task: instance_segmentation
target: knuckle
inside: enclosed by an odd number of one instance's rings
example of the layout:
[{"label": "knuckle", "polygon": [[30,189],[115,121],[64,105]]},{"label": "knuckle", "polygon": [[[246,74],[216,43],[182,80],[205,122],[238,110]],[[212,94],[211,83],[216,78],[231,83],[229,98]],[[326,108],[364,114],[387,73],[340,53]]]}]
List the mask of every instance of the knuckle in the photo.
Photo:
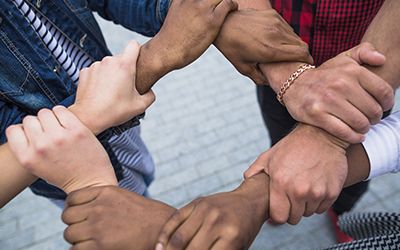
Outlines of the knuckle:
[{"label": "knuckle", "polygon": [[209,209],[208,213],[208,217],[211,222],[212,223],[216,223],[220,218],[222,214],[220,210],[218,208],[214,208],[214,207],[210,209]]},{"label": "knuckle", "polygon": [[311,118],[315,118],[320,117],[323,111],[322,104],[320,102],[316,101],[315,101],[308,105],[308,108],[309,114]]},{"label": "knuckle", "polygon": [[235,239],[239,237],[240,235],[240,230],[239,226],[231,224],[227,226],[226,226],[224,230],[225,231],[224,234],[227,238],[231,239]]},{"label": "knuckle", "polygon": [[319,200],[323,199],[326,195],[326,194],[325,190],[321,189],[318,189],[314,188],[313,190],[312,188],[311,194],[311,198],[312,196],[313,200]]},{"label": "knuckle", "polygon": [[373,105],[375,106],[371,107],[371,115],[372,120],[376,121],[377,123],[383,116],[383,110],[381,106],[379,105]]},{"label": "knuckle", "polygon": [[108,65],[113,63],[114,62],[114,58],[111,56],[108,56],[104,57],[101,61],[102,64],[104,64]]},{"label": "knuckle", "polygon": [[343,78],[338,78],[331,82],[331,86],[330,87],[334,90],[338,91],[342,91],[346,88],[347,82],[347,80]]},{"label": "knuckle", "polygon": [[103,206],[99,205],[95,205],[92,209],[92,213],[93,217],[98,219],[102,218],[103,213],[104,215],[105,209]]},{"label": "knuckle", "polygon": [[310,190],[308,186],[306,185],[302,186],[298,186],[297,188],[295,188],[293,193],[296,198],[299,199],[303,200],[305,198],[310,194]]},{"label": "knuckle", "polygon": [[271,218],[275,223],[279,224],[283,224],[287,222],[287,217],[282,213],[271,213]]}]

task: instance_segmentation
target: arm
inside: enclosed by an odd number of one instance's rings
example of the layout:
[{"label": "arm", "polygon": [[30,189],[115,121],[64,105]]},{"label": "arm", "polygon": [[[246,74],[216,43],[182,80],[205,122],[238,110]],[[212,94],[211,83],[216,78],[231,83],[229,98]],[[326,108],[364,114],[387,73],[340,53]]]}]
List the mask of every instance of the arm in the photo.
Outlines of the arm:
[{"label": "arm", "polygon": [[[134,249],[141,250],[154,249],[159,234],[168,237],[168,232],[165,228],[172,229],[180,224],[175,224],[189,216],[191,209],[195,208],[190,218],[190,227],[179,228],[179,235],[170,241],[176,249],[208,249],[213,242],[216,249],[247,249],[257,234],[268,214],[268,194],[264,192],[268,189],[268,177],[264,174],[260,174],[245,181],[234,191],[197,199],[180,211],[174,214],[176,210],[162,203],[147,199],[131,192],[118,188],[110,187],[90,188],[76,191],[67,198],[67,207],[63,213],[63,221],[69,225],[64,234],[67,241],[73,244],[77,247],[94,246],[98,249]],[[195,237],[190,246],[184,245],[190,241],[186,236],[190,236],[198,230],[200,237]],[[82,218],[86,218],[85,223],[80,223]]]},{"label": "arm", "polygon": [[[399,82],[400,72],[397,70],[400,64],[400,51],[398,47],[400,39],[398,23],[400,17],[398,16],[399,2],[390,0],[384,2],[382,7],[364,35],[363,42],[370,42],[376,50],[382,52],[386,57],[386,63],[381,67],[365,66],[370,70],[385,80],[394,89],[398,88]],[[287,108],[294,118],[302,122],[318,126],[332,133],[333,126],[328,124],[323,125],[314,119],[307,119],[305,115],[312,112],[312,107],[317,105],[321,109],[329,109],[327,99],[321,94],[310,93],[305,99],[300,100],[297,95],[303,87],[309,87],[306,79],[309,83],[312,79],[304,74],[303,79],[299,78],[292,87],[292,92],[288,91],[285,101]],[[283,82],[287,79],[290,74],[296,70],[300,63],[282,63],[278,64],[261,66],[270,81],[271,87],[276,91],[278,91]],[[354,96],[349,99],[353,103],[364,99],[365,94],[361,95],[362,91],[349,91],[347,84],[341,86],[337,86],[337,89],[342,89],[343,93],[349,92]],[[376,114],[370,122],[374,124],[380,119]],[[376,98],[377,92],[368,91],[368,94],[379,100],[381,98]],[[383,105],[381,109],[387,109],[391,105]],[[380,93],[389,91],[384,86]],[[317,112],[316,117],[321,117],[323,112]],[[365,108],[354,106],[361,111]],[[344,116],[342,121],[349,121]],[[303,113],[295,111],[304,109]],[[361,60],[361,63],[369,64]],[[309,106],[303,106],[308,102]],[[329,84],[325,87],[329,89]],[[382,114],[382,112],[377,112],[377,114]],[[341,117],[340,113],[336,116]],[[338,136],[338,134],[333,133],[334,135]]]},{"label": "arm", "polygon": [[[135,79],[136,62],[139,50],[138,43],[131,42],[120,57],[105,57],[102,62],[95,63],[89,68],[81,72],[80,82],[75,102],[69,109],[80,119],[76,126],[59,135],[52,133],[50,129],[40,137],[31,139],[40,143],[39,145],[30,144],[28,148],[31,154],[19,150],[19,145],[13,148],[14,153],[17,157],[13,157],[8,144],[2,146],[0,152],[0,158],[3,162],[6,174],[0,176],[0,192],[1,207],[36,179],[31,173],[48,180],[68,193],[72,191],[94,183],[110,178],[110,172],[97,175],[89,171],[92,166],[91,160],[81,162],[82,169],[88,170],[87,174],[80,177],[73,176],[74,171],[64,172],[65,176],[58,173],[68,170],[69,165],[65,166],[59,166],[58,172],[49,169],[55,165],[53,161],[68,162],[67,158],[76,152],[73,147],[62,148],[66,145],[81,144],[90,145],[92,156],[97,154],[100,160],[103,151],[97,148],[98,143],[87,131],[83,126],[77,126],[81,122],[95,134],[99,134],[106,129],[123,123],[135,116],[142,113],[151,105],[155,97],[151,91],[144,95],[139,95],[135,87]],[[47,125],[52,112],[44,111],[39,112],[39,121],[32,121],[38,118],[29,117],[22,122],[26,124],[39,123]],[[67,187],[64,178],[67,174],[74,180],[74,184]],[[98,169],[103,170],[109,167],[108,162],[103,159],[103,164],[99,164]],[[15,140],[14,136],[10,141],[18,145],[22,140]],[[28,136],[20,132],[18,137],[23,139]],[[84,135],[81,137],[72,137],[76,133]],[[57,123],[52,123],[56,129],[60,129]],[[67,119],[74,121],[70,114]],[[91,178],[96,179],[96,181],[90,181]],[[107,185],[113,182],[106,181]],[[109,114],[104,118],[105,113]],[[81,152],[87,151],[83,149]],[[14,178],[6,178],[9,176]]]}]

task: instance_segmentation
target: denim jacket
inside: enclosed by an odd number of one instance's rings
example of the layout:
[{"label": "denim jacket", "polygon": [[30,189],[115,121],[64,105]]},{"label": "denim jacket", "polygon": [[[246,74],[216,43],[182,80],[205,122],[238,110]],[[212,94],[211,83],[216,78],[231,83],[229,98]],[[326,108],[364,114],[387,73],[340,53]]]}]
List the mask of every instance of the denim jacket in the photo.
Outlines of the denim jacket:
[{"label": "denim jacket", "polygon": [[[58,104],[69,106],[74,102],[76,89],[73,82],[11,0],[0,0],[0,92],[0,142],[5,144],[5,129],[10,125],[20,123],[25,115],[36,115],[41,108],[51,108]],[[166,16],[169,5],[169,0],[26,0],[30,5],[45,16],[52,22],[70,39],[86,51],[93,61],[97,61],[110,54],[100,29],[93,15],[92,11],[96,12],[105,19],[110,20],[127,28],[147,36],[153,36],[158,32]],[[107,142],[111,135],[120,133],[127,128],[139,124],[139,116],[122,126],[110,129],[102,133],[99,138],[109,154],[119,181],[122,177],[122,169]],[[51,198],[60,199],[65,198],[65,194],[60,190],[40,180],[31,185],[32,192]]]}]

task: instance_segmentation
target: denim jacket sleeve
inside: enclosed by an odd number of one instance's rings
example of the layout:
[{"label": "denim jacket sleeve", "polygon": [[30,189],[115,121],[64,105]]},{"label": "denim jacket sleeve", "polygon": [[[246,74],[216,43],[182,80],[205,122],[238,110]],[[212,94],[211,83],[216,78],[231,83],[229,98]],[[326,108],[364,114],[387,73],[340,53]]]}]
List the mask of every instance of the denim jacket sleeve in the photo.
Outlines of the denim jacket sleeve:
[{"label": "denim jacket sleeve", "polygon": [[4,144],[6,142],[6,138],[5,131],[7,127],[14,124],[18,124],[22,122],[23,116],[24,118],[27,114],[23,112],[16,106],[15,105],[11,105],[3,101],[0,101],[0,115],[1,119],[0,126],[1,131],[0,136],[0,144]]},{"label": "denim jacket sleeve", "polygon": [[154,36],[160,29],[164,21],[168,11],[170,0],[88,0],[89,8],[96,12],[105,19],[110,20],[117,24],[119,24],[131,30],[147,36]]}]

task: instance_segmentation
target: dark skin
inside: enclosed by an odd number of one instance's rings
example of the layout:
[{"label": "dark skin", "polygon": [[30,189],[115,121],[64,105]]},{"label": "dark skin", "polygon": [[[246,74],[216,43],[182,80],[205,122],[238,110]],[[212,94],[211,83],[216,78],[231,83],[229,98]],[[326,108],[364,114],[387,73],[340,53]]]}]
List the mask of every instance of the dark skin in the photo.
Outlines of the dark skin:
[{"label": "dark skin", "polygon": [[[124,249],[146,250],[154,248],[159,234],[162,227],[174,213],[175,209],[163,203],[146,198],[117,187],[107,186],[105,187],[95,187],[83,189],[69,194],[67,201],[67,206],[62,215],[63,221],[70,226],[65,231],[65,239],[73,245],[71,249],[105,249],[109,250]],[[204,219],[205,223],[197,224],[200,231],[215,232],[213,240],[206,240],[215,249],[243,249],[250,245],[260,229],[268,214],[268,195],[264,192],[268,187],[268,177],[264,174],[260,174],[243,182],[238,188],[231,192],[222,193],[198,199],[187,206],[185,210],[194,210],[187,215],[197,215],[192,219],[200,223]],[[175,238],[171,241],[177,246],[170,249],[182,249],[185,242],[184,234],[181,238]],[[203,242],[201,237],[198,242],[192,242],[203,249],[209,249],[202,246]],[[231,244],[238,247],[230,248]]]},{"label": "dark skin", "polygon": [[[255,11],[236,11],[239,3],[240,9],[250,7],[245,0],[240,0],[236,3],[231,0],[225,0],[221,2],[217,0],[208,1],[182,0],[173,0],[165,21],[159,33],[142,47],[137,64],[138,69],[136,81],[139,93],[145,93],[162,77],[172,71],[183,67],[191,63],[201,56],[208,47],[214,43],[217,47],[238,70],[245,75],[250,77],[256,82],[265,84],[265,80],[255,63],[265,63],[297,60],[304,62],[312,62],[308,52],[308,46],[297,37],[290,26],[273,10],[269,10],[261,12]],[[246,30],[246,36],[243,35],[243,27],[253,27]]]}]

